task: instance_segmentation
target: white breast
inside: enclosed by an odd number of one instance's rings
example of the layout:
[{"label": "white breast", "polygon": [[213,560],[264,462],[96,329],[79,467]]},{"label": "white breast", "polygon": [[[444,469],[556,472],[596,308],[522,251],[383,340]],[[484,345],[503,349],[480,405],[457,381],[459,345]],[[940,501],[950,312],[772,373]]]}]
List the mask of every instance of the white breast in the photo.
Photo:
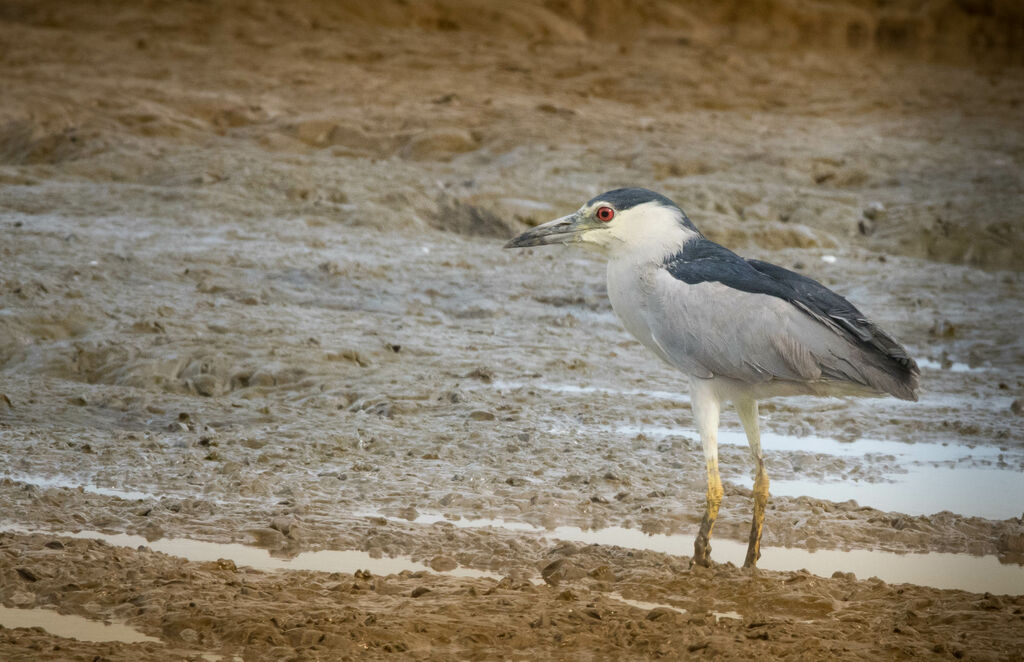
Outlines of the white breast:
[{"label": "white breast", "polygon": [[613,309],[627,330],[643,344],[665,360],[671,362],[662,349],[653,338],[646,320],[646,310],[652,291],[651,285],[657,265],[649,263],[641,263],[628,259],[613,259],[608,262],[607,273],[607,285],[608,295]]}]

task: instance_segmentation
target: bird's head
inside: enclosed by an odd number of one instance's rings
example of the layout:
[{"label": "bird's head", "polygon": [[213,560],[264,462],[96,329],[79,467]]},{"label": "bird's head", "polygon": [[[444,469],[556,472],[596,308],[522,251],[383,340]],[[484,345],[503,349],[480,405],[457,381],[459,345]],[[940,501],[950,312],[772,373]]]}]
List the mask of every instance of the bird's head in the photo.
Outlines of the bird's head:
[{"label": "bird's head", "polygon": [[591,199],[575,212],[535,227],[508,242],[504,248],[516,248],[555,244],[579,243],[612,257],[623,254],[648,255],[655,259],[674,253],[688,240],[701,235],[679,206],[665,196],[643,188],[623,188],[609,191]]}]

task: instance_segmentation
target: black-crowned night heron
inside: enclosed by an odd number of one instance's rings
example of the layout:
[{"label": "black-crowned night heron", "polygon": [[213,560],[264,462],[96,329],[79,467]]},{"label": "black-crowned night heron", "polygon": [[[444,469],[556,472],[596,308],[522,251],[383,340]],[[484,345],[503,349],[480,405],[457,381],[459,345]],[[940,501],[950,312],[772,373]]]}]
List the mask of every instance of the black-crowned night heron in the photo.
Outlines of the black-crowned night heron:
[{"label": "black-crowned night heron", "polygon": [[891,396],[916,401],[920,370],[904,348],[841,296],[808,277],[769,263],[746,259],[705,238],[673,200],[644,188],[615,189],[592,199],[573,214],[542,224],[506,243],[507,248],[573,243],[593,248],[607,257],[607,290],[612,306],[626,328],[659,357],[689,376],[693,417],[703,445],[707,470],[707,503],[695,544],[694,563],[710,565],[710,538],[723,494],[718,466],[717,433],[722,402],[734,402],[756,465],[753,516],[745,566],[755,566],[758,557],[769,485],[760,444],[757,400],[782,395],[847,396]]}]

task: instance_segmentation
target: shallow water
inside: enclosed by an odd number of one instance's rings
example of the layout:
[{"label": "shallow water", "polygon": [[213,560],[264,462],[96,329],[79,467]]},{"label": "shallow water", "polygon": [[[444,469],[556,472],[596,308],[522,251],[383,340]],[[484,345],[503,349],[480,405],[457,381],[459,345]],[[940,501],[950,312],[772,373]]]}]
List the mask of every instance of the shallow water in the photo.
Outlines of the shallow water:
[{"label": "shallow water", "polygon": [[42,488],[57,488],[80,489],[84,492],[115,497],[127,500],[158,500],[162,497],[152,493],[134,490],[127,490],[100,486],[88,481],[82,482],[65,475],[49,476],[42,476],[34,474],[29,474],[5,472],[0,477]]},{"label": "shallow water", "polygon": [[[762,447],[767,455],[768,472],[771,477],[771,454],[781,452],[804,452],[850,458],[878,455],[892,456],[894,464],[905,470],[872,475],[869,480],[821,480],[794,478],[771,480],[771,494],[781,496],[807,496],[841,502],[853,499],[863,506],[913,515],[926,515],[948,510],[961,515],[1000,519],[1020,516],[1024,510],[1024,473],[1019,469],[1022,461],[1019,451],[1010,452],[994,446],[968,447],[956,444],[928,443],[908,443],[865,438],[850,442],[812,436],[802,437],[762,431]],[[698,439],[695,429],[627,425],[615,428],[615,432],[628,436],[643,434],[656,439],[676,435]],[[746,435],[740,430],[720,429],[719,445],[747,447]],[[753,479],[744,474],[733,479],[749,488]]]},{"label": "shallow water", "polygon": [[[970,447],[955,443],[913,443],[867,438],[863,438],[852,441],[844,441],[818,436],[796,436],[761,430],[762,448],[766,451],[811,451],[824,454],[855,457],[870,454],[891,454],[902,460],[920,462],[939,462],[960,461],[974,459],[995,460],[1009,452],[997,447],[981,445]],[[698,439],[697,431],[690,428],[642,425],[624,425],[614,428],[617,433],[632,436],[640,433],[658,439],[673,435],[680,435]],[[749,444],[742,430],[722,428],[719,432],[719,445],[733,445],[745,447]]]},{"label": "shallow water", "polygon": [[11,608],[0,606],[0,626],[8,628],[23,628],[40,627],[52,634],[62,637],[94,642],[114,642],[131,643],[150,642],[161,643],[160,639],[145,635],[133,628],[121,623],[106,623],[74,615],[62,615],[53,610],[40,608],[24,609]]},{"label": "shallow water", "polygon": [[686,609],[681,608],[665,603],[659,603],[637,600],[626,598],[617,593],[610,593],[608,597],[631,606],[646,610],[652,610],[658,608],[667,608],[682,613],[686,613]]},{"label": "shallow water", "polygon": [[[810,496],[838,502],[854,500],[860,505],[912,515],[929,515],[944,511],[993,519],[1005,519],[1021,516],[1024,511],[1024,475],[1012,469],[919,466],[911,468],[906,474],[887,474],[894,482],[874,482],[851,480],[820,482],[809,480],[775,480],[771,482],[771,494],[781,496]],[[750,489],[753,485],[752,478],[744,477],[738,481]]]},{"label": "shallow water", "polygon": [[[661,603],[637,600],[626,598],[620,594],[616,593],[610,593],[608,597],[631,606],[648,611],[660,608],[666,608],[677,612],[683,614],[687,613],[687,610],[668,603]],[[724,612],[712,611],[712,615],[714,615],[716,622],[725,619],[733,619],[742,620],[742,615],[735,611],[726,611]]]},{"label": "shallow water", "polygon": [[[851,572],[862,578],[875,576],[889,583],[912,583],[935,587],[1004,594],[1024,594],[1024,566],[1002,564],[993,556],[976,557],[964,554],[936,553],[917,553],[899,554],[891,552],[863,550],[824,550],[812,551],[794,548],[762,547],[762,557],[758,563],[759,568],[768,570],[791,571],[803,569],[820,576],[829,577],[836,571]],[[519,531],[529,530],[551,538],[589,544],[615,545],[635,549],[643,549],[677,555],[692,555],[694,536],[686,534],[647,534],[639,530],[617,527],[592,530],[563,526],[549,530],[500,519],[449,520],[439,515],[424,515],[415,518],[414,523],[429,524],[444,521],[461,528],[488,527]],[[747,544],[727,539],[712,539],[713,557],[716,562],[743,565]]]},{"label": "shallow water", "polygon": [[[272,556],[266,549],[238,543],[216,543],[183,538],[168,538],[150,541],[141,536],[128,534],[111,534],[88,530],[71,533],[65,532],[46,532],[52,535],[65,537],[102,540],[112,545],[131,547],[145,546],[155,551],[184,558],[190,561],[205,562],[229,559],[239,566],[247,566],[260,570],[307,570],[311,571],[353,573],[358,570],[366,570],[379,575],[395,574],[405,571],[417,572],[422,571],[437,572],[426,565],[405,557],[386,557],[376,558],[365,552],[353,550],[324,550],[303,552],[292,558],[280,558]],[[500,575],[470,568],[460,567],[440,573],[458,577],[500,579]],[[36,533],[20,527],[4,527],[0,529],[28,533]]]}]

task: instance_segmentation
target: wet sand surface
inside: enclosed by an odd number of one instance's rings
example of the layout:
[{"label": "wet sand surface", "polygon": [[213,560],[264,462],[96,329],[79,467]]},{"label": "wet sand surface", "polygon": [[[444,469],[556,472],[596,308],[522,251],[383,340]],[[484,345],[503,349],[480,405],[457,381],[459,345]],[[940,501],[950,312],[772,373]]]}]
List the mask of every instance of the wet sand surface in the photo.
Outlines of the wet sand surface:
[{"label": "wet sand surface", "polygon": [[[1020,659],[1024,643],[1024,340],[1021,336],[1024,166],[1024,68],[997,28],[1022,18],[860,9],[851,3],[766,3],[771,20],[760,28],[741,16],[653,2],[644,19],[609,1],[588,14],[529,3],[481,12],[453,0],[409,7],[255,3],[220,7],[10,3],[0,15],[0,475],[0,659],[379,659],[898,658]],[[751,509],[749,454],[735,413],[724,413],[720,454],[726,490],[708,569],[688,567],[704,496],[703,461],[684,379],[628,337],[606,302],[602,262],[570,247],[503,252],[503,240],[533,224],[567,213],[598,192],[624,184],[653,187],[678,201],[704,233],[744,254],[797,269],[838,290],[906,344],[923,369],[921,401],[780,398],[761,404],[763,439],[772,485],[760,571],[739,570]]]}]

